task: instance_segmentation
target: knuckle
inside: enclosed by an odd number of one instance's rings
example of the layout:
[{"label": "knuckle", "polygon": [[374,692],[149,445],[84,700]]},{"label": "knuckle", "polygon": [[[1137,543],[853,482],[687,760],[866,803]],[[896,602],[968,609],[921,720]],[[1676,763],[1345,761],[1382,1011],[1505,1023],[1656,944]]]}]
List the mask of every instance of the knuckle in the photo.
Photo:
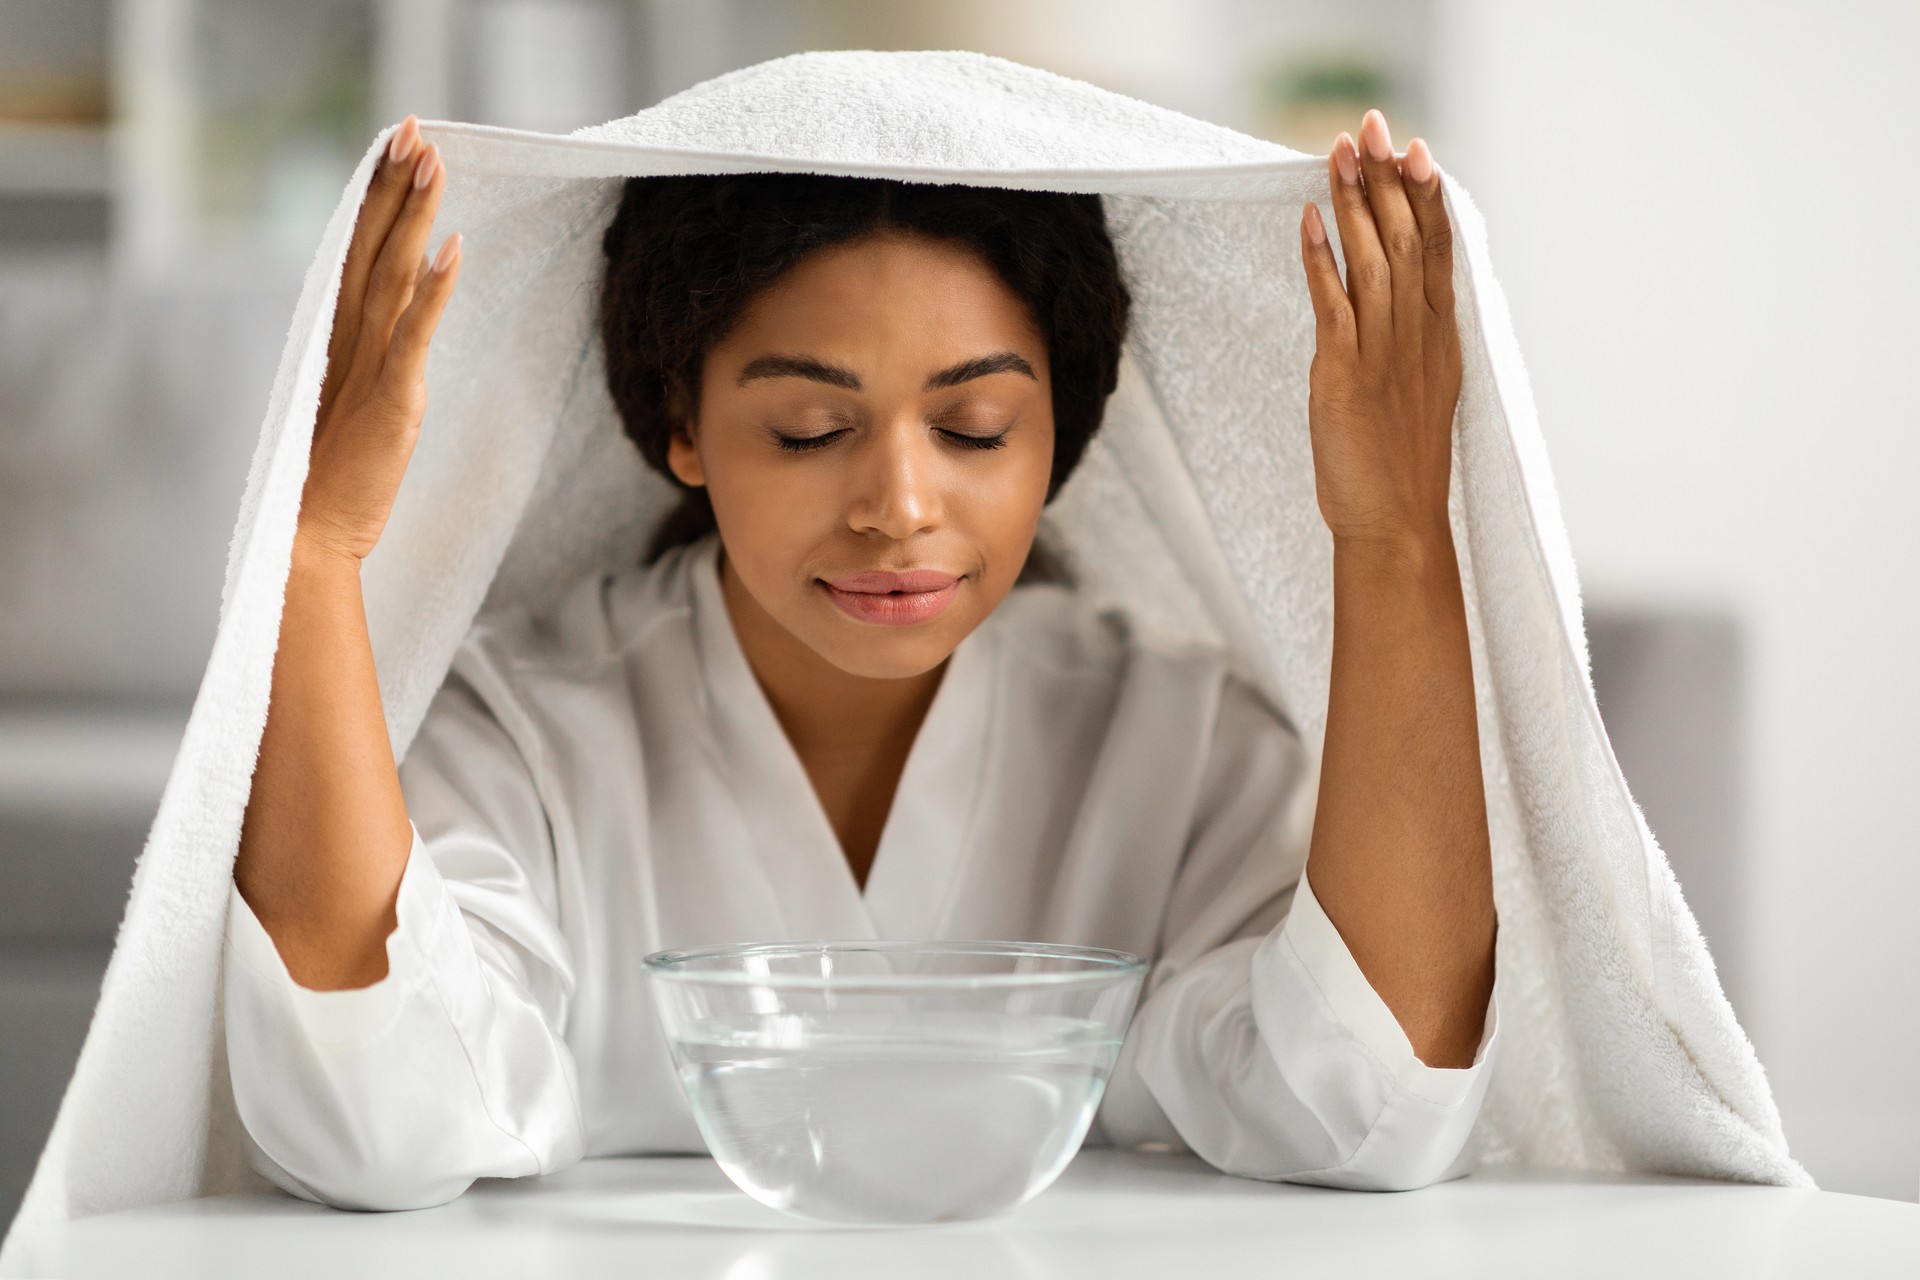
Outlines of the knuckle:
[{"label": "knuckle", "polygon": [[1421,239],[1424,250],[1429,256],[1450,258],[1452,254],[1453,236],[1449,225],[1443,222],[1425,231]]},{"label": "knuckle", "polygon": [[1314,410],[1325,411],[1330,408],[1342,408],[1352,403],[1355,398],[1355,387],[1340,363],[1334,362],[1325,368],[1316,367],[1311,371],[1309,381],[1309,407]]},{"label": "knuckle", "polygon": [[1402,260],[1410,259],[1417,256],[1422,250],[1422,238],[1417,228],[1411,225],[1399,224],[1389,229],[1385,237],[1387,250],[1392,258]]},{"label": "knuckle", "polygon": [[404,273],[391,255],[384,254],[375,262],[370,274],[370,284],[373,289],[385,292],[396,290],[401,286],[405,277]]},{"label": "knuckle", "polygon": [[365,377],[359,361],[350,359],[341,361],[338,365],[330,365],[323,377],[323,390],[330,398],[330,403],[337,403],[343,400],[356,400],[365,394]]},{"label": "knuckle", "polygon": [[368,406],[363,425],[371,440],[406,443],[424,415],[424,401],[411,395],[381,392],[377,402]]},{"label": "knuckle", "polygon": [[395,328],[393,345],[398,350],[410,353],[423,352],[428,346],[437,323],[437,309],[432,298],[416,298],[400,316]]},{"label": "knuckle", "polygon": [[1354,266],[1351,273],[1358,285],[1364,290],[1383,290],[1390,287],[1392,276],[1391,264],[1384,256],[1369,256]]},{"label": "knuckle", "polygon": [[396,425],[403,424],[414,416],[424,400],[423,379],[410,369],[402,369],[391,364],[379,381],[376,395],[382,410]]}]

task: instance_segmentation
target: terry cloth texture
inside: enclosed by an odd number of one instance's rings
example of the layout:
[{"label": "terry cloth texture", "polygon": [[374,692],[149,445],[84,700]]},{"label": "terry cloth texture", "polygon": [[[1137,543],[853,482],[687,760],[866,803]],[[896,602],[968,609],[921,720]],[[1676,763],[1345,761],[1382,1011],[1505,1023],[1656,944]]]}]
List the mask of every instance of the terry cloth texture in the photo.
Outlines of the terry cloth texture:
[{"label": "terry cloth texture", "polygon": [[[1136,308],[1127,361],[1103,431],[1047,519],[1091,590],[1126,602],[1159,627],[1223,639],[1318,751],[1326,702],[1331,634],[1331,543],[1315,502],[1306,410],[1315,329],[1296,238],[1303,201],[1331,208],[1324,160],[1017,64],[975,54],[837,52],[786,57],[711,80],[631,117],[562,137],[440,122],[422,128],[443,150],[448,179],[436,233],[465,232],[463,275],[431,351],[428,417],[386,533],[364,568],[364,595],[395,752],[404,753],[470,622],[482,606],[542,602],[557,583],[634,556],[672,495],[623,438],[604,381],[595,321],[601,238],[626,175],[792,170],[1102,194]],[[1724,996],[1698,927],[1615,762],[1593,698],[1576,577],[1524,367],[1473,201],[1446,176],[1465,376],[1457,414],[1452,523],[1464,577],[1494,861],[1504,1046],[1474,1139],[1482,1163],[1675,1173],[1803,1186],[1760,1064]],[[228,1088],[218,995],[228,883],[264,720],[290,553],[343,256],[384,133],[356,170],[316,252],[289,333],[234,532],[215,646],[130,894],[92,1026],[26,1200],[0,1255],[0,1274],[33,1274],[51,1262],[58,1223],[76,1217],[263,1184],[244,1163]]]}]

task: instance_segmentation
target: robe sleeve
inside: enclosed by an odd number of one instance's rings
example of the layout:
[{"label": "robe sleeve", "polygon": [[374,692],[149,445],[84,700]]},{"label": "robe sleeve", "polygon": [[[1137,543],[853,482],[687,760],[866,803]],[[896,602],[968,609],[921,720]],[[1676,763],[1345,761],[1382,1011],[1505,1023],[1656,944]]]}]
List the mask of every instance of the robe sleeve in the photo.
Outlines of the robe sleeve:
[{"label": "robe sleeve", "polygon": [[414,835],[399,887],[396,928],[386,940],[389,973],[367,988],[324,991],[299,986],[237,888],[230,889],[224,1003],[228,1062],[248,1160],[266,1178],[301,1198],[344,1208],[405,1209],[445,1203],[480,1178],[547,1173],[579,1161],[584,1128],[573,1061],[562,1035],[574,980],[564,940],[556,924],[554,858],[546,817],[524,757],[478,698],[455,674],[438,694],[399,773]]},{"label": "robe sleeve", "polygon": [[1468,1172],[1468,1140],[1484,1096],[1497,1039],[1497,998],[1489,1001],[1476,1058],[1468,1068],[1439,1068],[1424,1064],[1313,895],[1304,872],[1316,780],[1295,732],[1244,684],[1226,682],[1187,851],[1169,903],[1160,955],[1149,975],[1101,1110],[1104,1132],[1116,1147],[1155,1142],[1192,1151],[1224,1173],[1375,1191],[1415,1188]]}]

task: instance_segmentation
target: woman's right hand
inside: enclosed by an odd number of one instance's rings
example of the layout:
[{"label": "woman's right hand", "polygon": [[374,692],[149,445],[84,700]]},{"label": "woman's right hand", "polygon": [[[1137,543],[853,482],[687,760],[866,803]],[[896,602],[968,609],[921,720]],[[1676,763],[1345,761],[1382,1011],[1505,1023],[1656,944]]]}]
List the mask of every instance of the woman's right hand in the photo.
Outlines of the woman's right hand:
[{"label": "woman's right hand", "polygon": [[428,346],[458,274],[461,236],[450,235],[430,265],[424,255],[446,177],[437,148],[422,141],[416,120],[410,116],[394,132],[364,197],[343,269],[299,520],[299,537],[313,549],[365,559],[381,536],[417,437],[426,404],[425,369]]}]

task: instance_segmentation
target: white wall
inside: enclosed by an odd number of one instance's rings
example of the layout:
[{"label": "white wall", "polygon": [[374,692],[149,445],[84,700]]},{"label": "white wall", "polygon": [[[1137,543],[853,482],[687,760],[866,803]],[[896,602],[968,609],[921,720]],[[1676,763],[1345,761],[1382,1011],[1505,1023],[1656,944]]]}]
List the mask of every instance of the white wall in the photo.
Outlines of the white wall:
[{"label": "white wall", "polygon": [[1914,1199],[1920,1179],[1920,839],[1911,808],[1920,769],[1920,418],[1913,375],[1920,300],[1920,160],[1910,144],[1920,98],[1920,6],[1909,1],[1619,0],[1575,6],[1515,0],[1443,0],[1434,98],[1436,156],[1471,189],[1489,224],[1493,260],[1510,295],[1589,601],[1721,601],[1745,623],[1750,664],[1752,933],[1749,1026],[1777,1090],[1791,1143],[1823,1186]]}]

